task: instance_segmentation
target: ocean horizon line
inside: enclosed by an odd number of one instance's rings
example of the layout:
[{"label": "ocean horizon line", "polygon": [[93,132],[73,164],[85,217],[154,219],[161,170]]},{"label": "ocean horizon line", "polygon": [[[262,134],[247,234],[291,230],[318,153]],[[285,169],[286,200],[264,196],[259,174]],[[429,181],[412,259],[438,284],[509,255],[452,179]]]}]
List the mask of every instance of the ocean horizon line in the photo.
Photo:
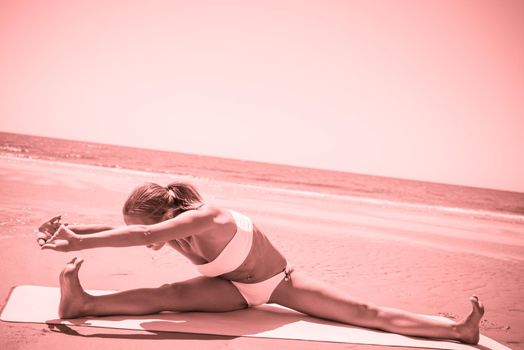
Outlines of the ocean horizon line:
[{"label": "ocean horizon line", "polygon": [[[210,159],[220,159],[226,161],[239,162],[243,162],[262,165],[271,166],[294,168],[303,170],[320,171],[336,173],[353,176],[370,177],[388,180],[397,181],[414,182],[431,185],[441,185],[455,187],[467,188],[475,190],[482,190],[503,192],[524,195],[524,192],[490,187],[483,187],[460,184],[434,181],[422,180],[411,178],[389,176],[363,173],[326,168],[272,162],[228,157],[185,152],[149,147],[141,147],[119,144],[80,140],[38,135],[34,134],[25,134],[12,132],[8,132],[0,130],[0,134],[8,134],[20,136],[24,136],[42,138],[67,142],[105,146],[112,147],[119,147],[137,150],[144,150],[154,152],[162,152],[184,156],[205,158]],[[22,149],[18,148],[17,150],[12,149],[12,151],[22,153]],[[0,153],[7,147],[0,145]]]},{"label": "ocean horizon line", "polygon": [[524,223],[524,214],[510,214],[494,211],[455,207],[448,206],[413,203],[368,197],[326,193],[314,191],[303,190],[284,188],[280,187],[241,183],[231,181],[184,174],[178,174],[167,171],[141,170],[117,166],[111,166],[62,161],[19,156],[7,153],[0,152],[0,159],[22,161],[36,163],[40,163],[53,164],[66,167],[85,169],[96,169],[118,173],[125,173],[133,175],[150,176],[157,176],[162,175],[191,182],[191,181],[210,182],[269,192],[321,199],[333,199],[351,202],[351,203],[386,207],[407,210],[432,211],[436,211],[440,213],[461,216],[467,215],[479,219],[489,219],[506,221],[516,223]]},{"label": "ocean horizon line", "polygon": [[524,194],[516,192],[411,180],[295,166],[192,154],[88,142],[0,132],[0,154],[22,158],[41,159],[51,161],[99,166],[106,168],[122,168],[153,173],[174,174],[191,179],[204,179],[204,181],[221,181],[277,191],[293,191],[293,195],[299,195],[320,198],[339,198],[372,205],[404,206],[414,209],[443,208],[448,209],[434,209],[446,212],[458,212],[466,210],[480,215],[492,217],[493,213],[507,218],[524,216]]}]

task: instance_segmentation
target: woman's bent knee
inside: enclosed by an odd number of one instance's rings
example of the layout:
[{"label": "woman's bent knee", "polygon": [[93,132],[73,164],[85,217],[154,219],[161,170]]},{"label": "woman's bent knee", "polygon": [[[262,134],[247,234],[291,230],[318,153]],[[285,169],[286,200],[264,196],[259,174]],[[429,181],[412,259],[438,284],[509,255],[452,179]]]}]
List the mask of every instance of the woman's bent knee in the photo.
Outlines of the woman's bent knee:
[{"label": "woman's bent knee", "polygon": [[164,290],[165,296],[170,298],[171,299],[180,299],[184,297],[184,295],[187,295],[189,287],[179,282],[174,282],[176,283],[165,284],[160,287]]},{"label": "woman's bent knee", "polygon": [[375,318],[377,317],[379,313],[379,309],[375,304],[366,302],[365,303],[361,303],[359,306],[359,313],[363,316],[367,318]]},{"label": "woman's bent knee", "polygon": [[188,293],[188,287],[178,282],[176,283],[165,284],[158,288],[160,292],[160,297],[162,300],[166,311],[181,311],[180,309],[184,304],[183,300]]},{"label": "woman's bent knee", "polygon": [[377,328],[381,328],[382,324],[380,314],[380,308],[376,305],[372,303],[363,302],[358,304],[355,311],[354,319],[351,323],[362,325],[368,327]]}]

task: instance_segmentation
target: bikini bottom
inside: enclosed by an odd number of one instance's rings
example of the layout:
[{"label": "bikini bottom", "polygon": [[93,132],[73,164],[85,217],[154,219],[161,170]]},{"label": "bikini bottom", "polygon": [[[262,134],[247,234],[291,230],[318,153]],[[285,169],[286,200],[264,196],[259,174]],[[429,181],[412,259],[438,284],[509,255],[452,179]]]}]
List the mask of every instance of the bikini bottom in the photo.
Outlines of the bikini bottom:
[{"label": "bikini bottom", "polygon": [[274,290],[275,290],[282,280],[288,281],[290,277],[292,270],[290,266],[287,266],[283,271],[276,275],[266,280],[256,283],[249,284],[231,281],[246,301],[248,303],[249,307],[264,304],[268,302]]}]

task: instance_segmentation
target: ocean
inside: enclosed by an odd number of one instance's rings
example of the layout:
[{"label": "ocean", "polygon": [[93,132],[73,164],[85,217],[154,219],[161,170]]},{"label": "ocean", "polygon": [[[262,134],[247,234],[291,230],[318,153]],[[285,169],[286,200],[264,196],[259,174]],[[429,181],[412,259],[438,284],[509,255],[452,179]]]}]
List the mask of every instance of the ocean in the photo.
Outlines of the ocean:
[{"label": "ocean", "polygon": [[508,221],[524,222],[524,193],[435,183],[302,167],[173,152],[44,137],[0,132],[0,156],[46,160],[159,173],[166,173],[216,181],[225,181],[244,185],[261,187],[277,191],[297,192],[302,195],[332,197],[383,206],[395,206],[418,210],[437,210],[445,213]]}]

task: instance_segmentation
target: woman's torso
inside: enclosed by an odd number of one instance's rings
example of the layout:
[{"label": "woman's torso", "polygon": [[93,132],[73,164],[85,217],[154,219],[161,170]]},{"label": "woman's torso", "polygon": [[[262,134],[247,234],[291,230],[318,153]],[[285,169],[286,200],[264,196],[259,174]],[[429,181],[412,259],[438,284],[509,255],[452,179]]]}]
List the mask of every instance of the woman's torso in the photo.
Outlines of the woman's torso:
[{"label": "woman's torso", "polygon": [[[224,210],[213,205],[206,204],[199,210],[209,210],[213,212],[215,225],[209,230],[197,236],[190,236],[183,239],[175,240],[169,242],[170,245],[196,265],[205,264],[212,261],[219,256],[226,245],[231,241],[237,230],[236,222],[229,210]],[[286,265],[286,260],[282,254],[275,248],[264,234],[253,224],[253,237],[251,249],[243,263],[233,271],[222,274],[220,277],[230,280],[245,283],[254,283],[262,281],[282,271]]]}]

